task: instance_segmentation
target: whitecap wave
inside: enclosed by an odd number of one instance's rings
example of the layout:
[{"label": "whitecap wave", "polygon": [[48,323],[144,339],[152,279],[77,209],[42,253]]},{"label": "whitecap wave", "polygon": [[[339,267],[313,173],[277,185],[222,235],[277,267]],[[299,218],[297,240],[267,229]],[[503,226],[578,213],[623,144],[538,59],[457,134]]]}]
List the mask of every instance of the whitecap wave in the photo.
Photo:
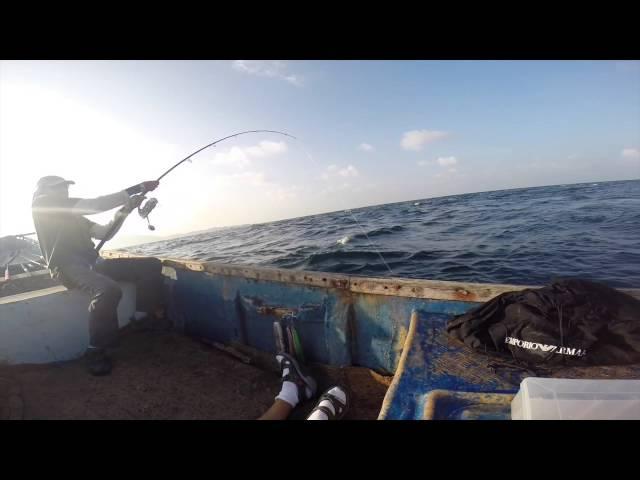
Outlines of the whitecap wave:
[{"label": "whitecap wave", "polygon": [[336,241],[338,242],[335,243],[339,244],[344,245],[350,241],[351,239],[351,237],[347,235],[347,236],[344,237]]}]

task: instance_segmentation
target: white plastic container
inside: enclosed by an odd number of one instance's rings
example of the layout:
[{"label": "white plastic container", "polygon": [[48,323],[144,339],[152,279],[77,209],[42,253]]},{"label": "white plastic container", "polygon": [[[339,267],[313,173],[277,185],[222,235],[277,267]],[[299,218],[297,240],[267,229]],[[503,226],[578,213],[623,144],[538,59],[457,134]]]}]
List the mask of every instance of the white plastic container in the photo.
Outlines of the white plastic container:
[{"label": "white plastic container", "polygon": [[606,419],[615,420],[640,420],[640,380],[603,380],[542,378],[532,377],[524,379],[521,383],[519,392],[511,402],[511,420],[602,420]]}]

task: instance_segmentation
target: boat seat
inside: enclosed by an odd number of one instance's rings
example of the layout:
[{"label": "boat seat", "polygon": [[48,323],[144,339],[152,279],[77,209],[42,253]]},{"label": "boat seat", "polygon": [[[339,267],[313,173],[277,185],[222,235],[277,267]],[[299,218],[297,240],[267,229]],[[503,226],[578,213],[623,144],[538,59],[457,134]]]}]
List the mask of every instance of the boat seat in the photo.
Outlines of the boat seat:
[{"label": "boat seat", "polygon": [[[82,356],[89,342],[88,325],[88,295],[79,291],[71,291],[59,285],[53,287],[27,292],[0,298],[0,362],[7,364],[36,363],[46,363],[69,360]],[[130,282],[118,282],[122,289],[123,295],[118,308],[118,321],[121,328],[128,324],[131,317],[136,309],[136,286]]]}]

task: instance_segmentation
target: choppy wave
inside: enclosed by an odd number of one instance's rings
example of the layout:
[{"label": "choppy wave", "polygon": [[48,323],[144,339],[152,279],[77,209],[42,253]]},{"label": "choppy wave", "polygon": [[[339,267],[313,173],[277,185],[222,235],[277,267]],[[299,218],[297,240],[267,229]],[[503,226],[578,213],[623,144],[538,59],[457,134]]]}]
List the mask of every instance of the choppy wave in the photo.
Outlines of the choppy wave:
[{"label": "choppy wave", "polygon": [[337,241],[338,244],[344,245],[351,241],[351,237],[347,235],[338,240]]},{"label": "choppy wave", "polygon": [[616,287],[640,287],[640,181],[604,182],[488,192],[428,199],[420,199],[353,210],[357,218],[342,211],[269,223],[226,228],[130,248],[135,253],[212,261],[353,274],[480,282],[526,284],[544,284],[556,277],[573,276],[602,281]]}]

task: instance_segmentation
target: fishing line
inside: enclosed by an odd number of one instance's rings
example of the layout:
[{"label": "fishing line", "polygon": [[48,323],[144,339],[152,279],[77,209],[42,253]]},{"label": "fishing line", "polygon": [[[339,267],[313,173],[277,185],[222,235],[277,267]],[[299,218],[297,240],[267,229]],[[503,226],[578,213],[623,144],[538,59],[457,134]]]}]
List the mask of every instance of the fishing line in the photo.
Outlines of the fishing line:
[{"label": "fishing line", "polygon": [[392,275],[394,275],[393,271],[383,257],[380,251],[374,246],[365,230],[361,226],[351,209],[348,209],[343,212],[349,213],[367,239],[371,248],[377,253],[383,263]]},{"label": "fishing line", "polygon": [[[350,214],[352,218],[359,228],[367,240],[369,245],[379,257],[392,276],[394,273],[388,264],[385,260],[381,252],[377,247],[371,240],[369,236],[360,223],[351,209],[346,209],[340,213]],[[298,139],[295,139],[300,143],[300,147],[302,147],[302,150],[306,153],[308,157],[316,166],[321,167],[315,160],[309,151],[305,147],[302,141]]]},{"label": "fishing line", "polygon": [[[204,146],[183,159],[169,169],[158,178],[158,182],[165,176],[178,166],[188,160],[196,154],[209,147],[229,138],[248,133],[274,133],[284,135],[297,141],[299,146],[305,152],[307,156],[316,166],[320,167],[319,163],[315,161],[312,155],[301,140],[287,133],[273,130],[254,130],[250,131],[247,131],[228,136]],[[349,209],[344,211],[349,213],[364,235],[370,246],[379,257],[391,275],[394,275],[393,271],[385,260],[379,248],[371,240],[369,236],[360,223],[353,212]],[[148,215],[144,217],[148,219]]]},{"label": "fishing line", "polygon": [[[228,139],[250,133],[273,133],[289,137],[299,142],[299,145],[313,163],[319,166],[311,154],[300,140],[292,135],[284,132],[272,130],[249,130],[227,136],[210,143],[198,149],[179,161],[157,178],[158,182],[183,163],[190,160],[192,157],[206,149]],[[368,242],[370,247],[374,250],[390,273],[393,275],[393,271],[385,260],[380,250],[374,244],[367,233],[351,210],[345,210],[349,213],[364,235]],[[157,203],[158,200],[151,198],[144,207],[138,207],[138,212],[142,218],[145,218],[149,224],[149,228],[153,230],[156,229],[149,222],[149,215]],[[98,253],[112,233],[124,220],[125,216],[121,222],[115,222],[111,229],[107,233],[95,249]]]},{"label": "fishing line", "polygon": [[[306,148],[302,141],[294,136],[284,132],[272,130],[252,130],[241,132],[221,138],[198,149],[172,166],[156,179],[159,181],[184,162],[190,161],[192,157],[204,150],[230,138],[250,133],[274,133],[286,136],[298,141],[300,146],[307,156],[316,166],[321,166],[315,160],[312,155]],[[395,275],[392,270],[384,258],[380,250],[371,240],[369,236],[356,217],[350,208],[340,213],[348,213],[366,238],[369,245],[379,257],[391,275]],[[138,211],[141,217],[146,219],[149,224],[149,229],[156,229],[150,225],[148,216],[156,205],[157,199],[150,199],[144,207],[138,207]],[[126,215],[121,222],[115,222],[111,229],[107,233],[95,249],[98,253],[107,240],[114,229],[122,224]],[[36,234],[36,231],[31,233],[17,235],[14,237],[24,237]],[[34,263],[40,264],[40,262],[34,261]]]}]

